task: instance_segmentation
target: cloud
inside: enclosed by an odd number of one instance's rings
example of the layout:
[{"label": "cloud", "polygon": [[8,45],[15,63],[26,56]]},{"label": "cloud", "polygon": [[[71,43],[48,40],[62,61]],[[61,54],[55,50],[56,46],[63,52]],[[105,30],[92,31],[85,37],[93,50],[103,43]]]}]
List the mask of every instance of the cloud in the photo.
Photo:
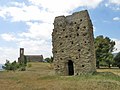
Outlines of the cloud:
[{"label": "cloud", "polygon": [[38,38],[43,39],[51,39],[51,35],[53,27],[54,26],[48,23],[42,23],[34,22],[36,23],[28,22],[27,23],[27,24],[29,28],[27,32],[24,32],[19,35],[22,36],[30,38],[33,38],[40,39]]},{"label": "cloud", "polygon": [[12,22],[16,22],[25,21],[23,22],[27,21],[36,20],[40,20],[42,18],[40,14],[41,14],[39,8],[35,6],[24,6],[20,8],[18,7],[5,7],[1,9],[3,9],[0,13],[1,17],[5,17],[5,19],[8,18],[10,18]]},{"label": "cloud", "polygon": [[46,39],[46,40],[41,38],[37,39],[26,38],[24,39],[20,39],[17,44],[18,44],[18,47],[21,48],[21,47],[25,48],[25,55],[37,55],[40,54],[38,55],[42,54],[44,57],[44,58],[52,56],[52,44],[51,40]]},{"label": "cloud", "polygon": [[16,2],[10,2],[10,5],[14,6],[21,7],[25,6],[25,3],[23,1],[22,3]]},{"label": "cloud", "polygon": [[10,62],[17,60],[18,56],[18,49],[17,49],[13,47],[0,47],[0,63],[4,64],[6,61],[6,59],[12,61]]},{"label": "cloud", "polygon": [[112,4],[120,5],[120,0],[110,0],[108,1]]},{"label": "cloud", "polygon": [[114,17],[113,20],[116,21],[120,21],[120,17]]},{"label": "cloud", "polygon": [[107,3],[105,3],[105,7],[108,7],[110,5]]},{"label": "cloud", "polygon": [[[0,47],[0,56],[1,54],[0,59],[0,63],[5,63],[6,59],[10,60],[11,61],[17,60],[17,59],[19,56],[19,48],[23,47],[24,49],[25,47],[25,54],[28,55],[36,55],[40,54],[38,55],[42,54],[44,57],[45,58],[49,56],[52,56],[52,44],[51,40],[42,38],[36,38],[38,39],[28,37],[27,39],[27,37],[25,38],[24,36],[20,36],[20,37],[13,39],[7,39],[5,36],[5,40],[8,41],[15,41],[17,46],[15,47],[9,46],[11,47],[7,47],[3,46],[5,47]],[[2,36],[6,35],[6,36],[11,38],[11,36],[14,36],[12,34],[8,35],[10,34],[5,34]]]},{"label": "cloud", "polygon": [[27,0],[30,1],[32,4],[40,6],[46,9],[51,12],[68,12],[74,10],[76,8],[84,6],[91,8],[96,8],[99,4],[100,3],[104,0],[73,0],[75,1],[71,0],[66,0],[68,1],[60,0],[59,1],[53,0],[49,1],[45,0],[47,1],[43,0]]},{"label": "cloud", "polygon": [[48,1],[46,0],[28,0],[31,5],[29,5],[29,6],[22,2],[22,3],[15,2],[11,2],[11,3],[9,7],[5,6],[0,8],[0,16],[5,18],[10,17],[13,22],[20,21],[26,21],[37,20],[45,22],[51,21],[49,22],[53,21],[54,17],[60,15],[68,15],[69,13],[69,12],[73,11],[73,10],[78,8],[81,7],[95,8],[104,0],[78,0],[70,1],[70,0],[65,2],[64,0],[57,1],[55,0]]},{"label": "cloud", "polygon": [[6,41],[13,41],[17,38],[14,37],[14,35],[5,33],[0,35],[2,39],[4,39]]},{"label": "cloud", "polygon": [[24,47],[25,49],[25,54],[29,54],[27,55],[31,54],[35,55],[36,54],[42,54],[44,57],[45,58],[52,55],[52,45],[50,41],[44,40],[35,40],[27,39],[29,40],[24,40],[19,42],[19,46],[17,47]]},{"label": "cloud", "polygon": [[[6,4],[1,7],[0,8],[0,17],[4,18],[4,20],[8,20],[12,22],[10,23],[17,22],[23,22],[25,23],[27,27],[24,29],[27,31],[21,32],[17,31],[20,33],[14,35],[12,32],[12,34],[4,33],[0,37],[6,41],[15,41],[16,45],[17,43],[17,48],[7,47],[0,47],[0,55],[3,57],[0,57],[0,60],[3,60],[8,59],[12,60],[17,57],[19,53],[18,48],[22,47],[25,48],[25,54],[43,54],[45,58],[52,55],[52,48],[51,35],[53,27],[54,18],[57,16],[64,15],[68,15],[75,11],[74,10],[79,8],[81,7],[85,7],[90,9],[94,9],[104,0],[66,0],[68,1],[62,0],[25,0],[28,2],[13,2]],[[9,52],[14,51],[11,53]],[[3,61],[0,61],[0,62],[1,63]]]},{"label": "cloud", "polygon": [[96,27],[94,25],[93,27],[93,31],[95,32],[96,31]]},{"label": "cloud", "polygon": [[113,10],[118,11],[120,10],[120,0],[109,0],[106,4],[105,2],[105,6],[108,7]]},{"label": "cloud", "polygon": [[[0,9],[0,16],[4,18],[4,19],[8,18],[9,19],[13,22],[21,22],[19,21],[25,22],[28,27],[28,28],[27,32],[23,32],[21,35],[21,36],[33,38],[38,38],[45,37],[50,38],[53,27],[53,24],[55,16],[62,15],[68,15],[69,13],[70,12],[79,7],[85,6],[89,8],[95,8],[104,0],[83,0],[67,1],[66,2],[63,0],[58,1],[54,0],[49,1],[41,0],[27,0],[32,4],[28,5],[24,4],[26,3],[11,2],[9,7],[5,6],[1,8]],[[32,21],[39,21],[39,23],[37,22],[33,23]]]},{"label": "cloud", "polygon": [[120,52],[120,40],[118,39],[113,39],[111,40],[115,41],[115,48],[114,53],[116,53]]}]

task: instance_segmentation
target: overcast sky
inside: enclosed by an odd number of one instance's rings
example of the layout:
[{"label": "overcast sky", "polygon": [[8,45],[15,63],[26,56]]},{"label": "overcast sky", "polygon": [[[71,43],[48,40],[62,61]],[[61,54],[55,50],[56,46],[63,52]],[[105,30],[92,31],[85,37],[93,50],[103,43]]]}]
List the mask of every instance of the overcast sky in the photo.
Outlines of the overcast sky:
[{"label": "overcast sky", "polygon": [[120,50],[120,0],[0,0],[0,63],[5,63],[6,59],[13,61],[16,60],[19,56],[19,49],[20,47],[25,48],[25,54],[41,54],[45,57],[50,57],[52,54],[52,50],[51,35],[53,27],[54,18],[57,16],[64,15],[69,15],[75,12],[76,12],[87,9],[89,12],[94,28],[94,35],[95,37],[99,35],[107,36],[116,41],[116,45],[114,46],[118,49],[114,52],[119,52]]}]

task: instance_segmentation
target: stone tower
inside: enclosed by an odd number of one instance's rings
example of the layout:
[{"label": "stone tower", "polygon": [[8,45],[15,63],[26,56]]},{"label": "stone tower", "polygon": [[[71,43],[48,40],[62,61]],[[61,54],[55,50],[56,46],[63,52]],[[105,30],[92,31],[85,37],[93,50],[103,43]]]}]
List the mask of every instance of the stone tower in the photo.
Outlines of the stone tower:
[{"label": "stone tower", "polygon": [[25,59],[24,52],[24,48],[20,48],[20,57],[18,59],[19,64],[20,63],[24,63]]},{"label": "stone tower", "polygon": [[96,60],[95,56],[94,41],[93,30],[93,26],[91,21],[87,10],[82,11],[78,12],[77,12],[65,17],[66,16],[59,16],[55,18],[54,23],[54,27],[52,35],[53,51],[53,55],[54,61],[53,59],[54,64],[54,68],[56,73],[59,75],[77,75],[89,73],[92,73],[96,71]]},{"label": "stone tower", "polygon": [[23,56],[24,54],[24,48],[20,48],[20,56]]}]

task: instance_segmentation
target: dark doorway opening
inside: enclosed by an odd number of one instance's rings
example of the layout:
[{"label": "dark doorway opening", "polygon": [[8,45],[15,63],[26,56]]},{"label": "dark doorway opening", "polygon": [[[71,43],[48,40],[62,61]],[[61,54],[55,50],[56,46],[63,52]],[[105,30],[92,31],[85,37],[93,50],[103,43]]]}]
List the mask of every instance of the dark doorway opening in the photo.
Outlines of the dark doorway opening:
[{"label": "dark doorway opening", "polygon": [[74,68],[73,63],[70,59],[68,62],[68,74],[70,75],[74,75]]}]

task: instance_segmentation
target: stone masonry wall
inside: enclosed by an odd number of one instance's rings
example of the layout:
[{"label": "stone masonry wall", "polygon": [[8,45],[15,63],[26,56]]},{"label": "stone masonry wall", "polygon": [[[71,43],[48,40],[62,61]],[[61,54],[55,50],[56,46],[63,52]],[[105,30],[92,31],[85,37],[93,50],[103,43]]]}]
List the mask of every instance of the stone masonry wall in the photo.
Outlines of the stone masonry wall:
[{"label": "stone masonry wall", "polygon": [[21,63],[22,63],[26,60],[28,62],[43,62],[43,55],[24,55],[24,48],[20,48],[20,57],[18,58],[18,62]]},{"label": "stone masonry wall", "polygon": [[59,16],[55,18],[54,23],[54,27],[52,35],[53,50],[54,66],[55,72],[59,75],[69,75],[70,70],[68,70],[72,67],[67,63],[71,62],[73,63],[73,67],[72,65],[74,71],[73,75],[77,75],[87,73],[91,73],[96,71],[96,62],[94,46],[93,28],[92,23],[91,21],[87,10],[82,11],[78,12],[77,12],[65,17],[66,16]]},{"label": "stone masonry wall", "polygon": [[28,62],[43,62],[43,56],[41,55],[25,55],[26,58]]}]

